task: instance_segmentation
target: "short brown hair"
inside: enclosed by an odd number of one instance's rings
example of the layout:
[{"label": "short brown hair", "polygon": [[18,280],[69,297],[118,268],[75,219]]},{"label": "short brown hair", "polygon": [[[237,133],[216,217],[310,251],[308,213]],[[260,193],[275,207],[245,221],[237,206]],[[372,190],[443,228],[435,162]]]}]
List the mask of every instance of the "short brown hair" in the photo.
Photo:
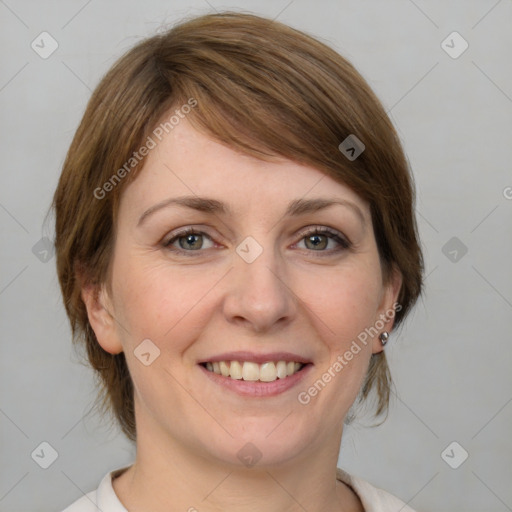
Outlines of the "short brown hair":
[{"label": "short brown hair", "polygon": [[[99,198],[97,191],[125,166],[171,108],[192,101],[198,102],[187,117],[194,126],[230,147],[263,159],[280,156],[318,169],[351,188],[370,205],[375,236],[385,279],[394,267],[404,277],[398,299],[401,308],[395,315],[395,327],[403,320],[421,292],[423,263],[414,213],[414,192],[408,166],[397,135],[381,104],[362,77],[351,64],[332,49],[308,35],[277,22],[248,14],[226,12],[194,18],[139,43],[118,60],[95,89],[68,152],[53,201],[56,218],[56,248],[58,276],[75,343],[85,344],[90,363],[100,378],[104,407],[111,409],[125,434],[133,441],[136,437],[133,386],[123,353],[112,355],[101,348],[89,323],[80,290],[85,283],[107,283],[119,202],[123,189],[140,172],[144,159],[127,172]],[[387,410],[391,380],[384,352],[372,356],[361,395],[364,400],[373,388],[378,396],[377,415]],[[350,135],[355,135],[366,145],[363,153],[351,162],[337,147]]]}]

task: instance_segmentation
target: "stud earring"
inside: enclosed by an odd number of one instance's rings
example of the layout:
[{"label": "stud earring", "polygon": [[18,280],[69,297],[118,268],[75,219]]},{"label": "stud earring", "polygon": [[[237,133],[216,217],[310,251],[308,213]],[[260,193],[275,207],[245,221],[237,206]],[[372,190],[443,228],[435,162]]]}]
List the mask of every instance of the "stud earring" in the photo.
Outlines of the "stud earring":
[{"label": "stud earring", "polygon": [[379,338],[381,342],[382,346],[385,346],[388,341],[389,337],[389,334],[386,330],[379,335]]}]

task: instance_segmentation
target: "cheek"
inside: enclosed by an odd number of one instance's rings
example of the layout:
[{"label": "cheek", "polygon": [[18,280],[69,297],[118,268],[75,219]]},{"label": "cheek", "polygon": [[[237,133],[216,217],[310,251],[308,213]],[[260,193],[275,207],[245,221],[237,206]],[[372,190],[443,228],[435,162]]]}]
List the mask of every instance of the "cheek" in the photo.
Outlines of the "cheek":
[{"label": "cheek", "polygon": [[317,324],[322,330],[332,349],[341,350],[367,328],[373,325],[376,319],[382,289],[380,273],[376,272],[375,266],[359,264],[341,266],[332,272],[308,276],[308,281],[304,280],[300,296],[313,312],[318,320]]},{"label": "cheek", "polygon": [[[168,347],[164,340],[173,339],[172,349],[178,351],[185,349],[188,340],[200,332],[202,327],[200,320],[207,321],[207,314],[197,315],[197,312],[208,302],[203,300],[208,290],[212,288],[219,279],[214,272],[200,273],[184,267],[177,269],[164,260],[156,262],[150,258],[139,258],[135,256],[130,258],[119,258],[116,262],[114,281],[115,308],[124,327],[123,345],[135,345],[147,337],[163,350]],[[183,337],[183,329],[188,335]]]}]

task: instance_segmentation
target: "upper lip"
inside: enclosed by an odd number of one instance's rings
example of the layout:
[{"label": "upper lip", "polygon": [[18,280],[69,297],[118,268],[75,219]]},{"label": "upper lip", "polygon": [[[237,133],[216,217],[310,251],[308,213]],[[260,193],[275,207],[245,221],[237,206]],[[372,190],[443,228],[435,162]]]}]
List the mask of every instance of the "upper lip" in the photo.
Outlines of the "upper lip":
[{"label": "upper lip", "polygon": [[227,352],[206,358],[200,361],[200,364],[209,362],[232,361],[242,361],[253,362],[258,364],[262,364],[268,362],[284,361],[287,362],[297,362],[305,364],[312,362],[309,359],[303,356],[289,352],[256,353],[247,351],[238,351],[234,352]]}]

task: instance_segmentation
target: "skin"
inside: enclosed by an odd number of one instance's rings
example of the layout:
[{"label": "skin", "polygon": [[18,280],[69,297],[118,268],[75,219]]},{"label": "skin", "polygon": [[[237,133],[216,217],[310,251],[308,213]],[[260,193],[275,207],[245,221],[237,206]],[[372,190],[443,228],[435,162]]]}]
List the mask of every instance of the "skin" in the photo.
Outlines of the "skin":
[{"label": "skin", "polygon": [[[401,283],[399,275],[384,283],[368,205],[356,193],[316,169],[282,159],[266,162],[241,154],[196,131],[185,118],[151,151],[140,175],[122,192],[109,287],[85,287],[82,293],[91,324],[102,347],[111,354],[124,351],[134,384],[137,431],[137,453],[134,465],[112,482],[116,493],[127,510],[161,512],[170,510],[235,511],[355,511],[364,509],[352,489],[334,479],[345,415],[357,396],[372,353],[383,350],[376,336],[305,406],[298,401],[297,394],[308,389],[351,344],[364,329],[371,326],[395,304]],[[211,381],[197,364],[219,353],[245,349],[256,353],[286,351],[306,356],[314,365],[301,383],[276,397],[243,398]],[[176,205],[157,210],[138,221],[145,211],[166,199],[189,195],[213,198],[227,204],[232,211],[226,214],[201,212]],[[283,215],[291,200],[325,198],[352,203],[292,217]],[[254,238],[264,251],[250,264],[236,253],[236,248],[248,235]],[[160,349],[160,354],[148,367],[135,357],[134,350],[146,338]],[[314,246],[307,232],[316,227],[330,227],[352,243],[347,249],[329,236],[319,235]],[[250,441],[262,455],[256,465],[248,469],[237,457],[238,451]],[[186,235],[164,247],[178,229],[192,226],[197,234],[188,245]],[[382,330],[392,330],[392,318]]]}]

